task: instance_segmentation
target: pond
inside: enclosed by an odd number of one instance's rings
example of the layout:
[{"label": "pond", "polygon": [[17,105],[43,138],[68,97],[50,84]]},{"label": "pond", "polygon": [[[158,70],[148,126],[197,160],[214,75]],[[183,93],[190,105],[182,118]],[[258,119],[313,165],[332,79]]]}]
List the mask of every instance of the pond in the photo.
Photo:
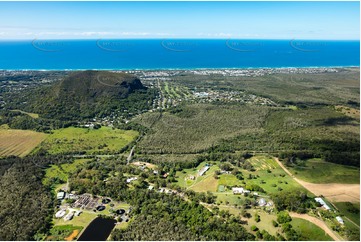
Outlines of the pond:
[{"label": "pond", "polygon": [[106,241],[106,240],[115,226],[116,220],[108,218],[105,218],[97,217],[89,224],[79,238],[78,241]]}]

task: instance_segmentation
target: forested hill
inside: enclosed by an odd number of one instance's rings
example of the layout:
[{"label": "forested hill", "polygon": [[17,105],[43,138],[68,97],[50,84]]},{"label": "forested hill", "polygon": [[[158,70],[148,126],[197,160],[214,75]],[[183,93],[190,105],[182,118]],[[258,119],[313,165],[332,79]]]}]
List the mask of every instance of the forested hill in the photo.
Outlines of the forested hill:
[{"label": "forested hill", "polygon": [[[63,79],[54,83],[49,86],[42,86],[35,89],[24,91],[11,98],[8,109],[18,109],[39,114],[41,118],[61,120],[65,121],[72,120],[78,120],[84,118],[92,118],[96,114],[106,116],[115,111],[132,110],[134,105],[138,105],[135,109],[143,108],[146,109],[145,105],[153,98],[154,93],[146,88],[136,76],[124,73],[116,73],[104,71],[83,71],[72,73]],[[135,99],[140,103],[134,104]]]},{"label": "forested hill", "polygon": [[78,101],[84,101],[93,102],[103,97],[125,98],[131,93],[139,89],[147,89],[142,84],[138,78],[132,75],[124,73],[115,73],[103,71],[85,71],[81,72],[76,72],[71,74],[59,82],[55,83],[52,89],[52,94],[60,98],[65,98],[75,94]]}]

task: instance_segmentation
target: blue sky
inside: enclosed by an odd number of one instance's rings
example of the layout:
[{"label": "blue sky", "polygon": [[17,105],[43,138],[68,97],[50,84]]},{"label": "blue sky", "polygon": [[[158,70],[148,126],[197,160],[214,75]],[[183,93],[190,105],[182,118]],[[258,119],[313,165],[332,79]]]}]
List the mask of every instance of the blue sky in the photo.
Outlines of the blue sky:
[{"label": "blue sky", "polygon": [[36,38],[53,39],[86,39],[109,38],[212,38],[277,39],[341,39],[358,40],[360,35],[359,12],[359,2],[106,2],[0,2],[0,39],[32,39]]}]

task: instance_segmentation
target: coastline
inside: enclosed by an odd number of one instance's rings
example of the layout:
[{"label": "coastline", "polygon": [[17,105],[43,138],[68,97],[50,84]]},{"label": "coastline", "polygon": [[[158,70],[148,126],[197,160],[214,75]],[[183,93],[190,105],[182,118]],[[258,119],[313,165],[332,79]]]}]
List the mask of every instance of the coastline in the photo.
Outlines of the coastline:
[{"label": "coastline", "polygon": [[206,68],[163,68],[136,68],[132,69],[126,68],[110,68],[112,69],[104,68],[105,69],[99,68],[73,69],[66,69],[68,68],[60,69],[1,69],[0,67],[0,71],[37,71],[41,72],[52,71],[84,71],[88,70],[101,71],[191,71],[198,70],[203,71],[212,70],[281,70],[304,69],[356,69],[360,69],[360,65],[358,66],[350,65],[352,66],[315,66],[293,67],[239,67],[217,68],[216,67]]}]

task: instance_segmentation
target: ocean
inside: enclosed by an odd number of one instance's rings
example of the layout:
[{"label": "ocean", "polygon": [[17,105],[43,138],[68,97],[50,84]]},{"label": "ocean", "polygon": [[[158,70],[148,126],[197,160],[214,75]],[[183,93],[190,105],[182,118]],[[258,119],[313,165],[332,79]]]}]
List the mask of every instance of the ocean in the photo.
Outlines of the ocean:
[{"label": "ocean", "polygon": [[226,39],[222,40],[188,39],[149,39],[145,40],[137,39],[111,40],[102,39],[94,40],[45,40],[35,39],[33,40],[11,41],[0,40],[0,69],[5,70],[66,70],[103,69],[107,70],[160,69],[200,69],[243,68],[270,68],[293,67],[337,67],[360,66],[360,41],[334,41],[312,40],[246,40]]}]

